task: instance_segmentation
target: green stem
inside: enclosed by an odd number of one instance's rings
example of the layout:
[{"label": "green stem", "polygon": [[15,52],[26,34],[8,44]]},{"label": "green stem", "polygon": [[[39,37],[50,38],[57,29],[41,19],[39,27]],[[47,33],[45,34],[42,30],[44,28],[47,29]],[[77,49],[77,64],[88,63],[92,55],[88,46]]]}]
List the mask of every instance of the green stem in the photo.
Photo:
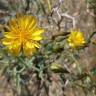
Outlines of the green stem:
[{"label": "green stem", "polygon": [[71,52],[68,52],[70,56],[74,61],[76,63],[76,67],[77,67],[79,73],[81,74],[82,71],[81,70],[80,65],[78,61]]},{"label": "green stem", "polygon": [[[25,63],[24,60],[20,57],[17,58],[25,65],[25,68],[26,66],[28,69],[27,63],[26,65],[26,61]],[[32,67],[33,69],[39,72],[39,69],[33,66]]]}]

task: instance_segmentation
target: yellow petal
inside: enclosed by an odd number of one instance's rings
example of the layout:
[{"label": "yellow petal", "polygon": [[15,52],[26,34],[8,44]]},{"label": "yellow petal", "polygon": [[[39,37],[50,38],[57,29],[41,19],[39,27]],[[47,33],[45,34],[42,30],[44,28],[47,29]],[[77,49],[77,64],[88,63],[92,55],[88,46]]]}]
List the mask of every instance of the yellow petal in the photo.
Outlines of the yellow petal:
[{"label": "yellow petal", "polygon": [[28,46],[28,42],[27,45],[26,43],[24,47],[23,45],[23,49],[24,55],[25,55],[27,56],[32,54],[37,51],[36,50],[35,46],[31,46],[30,43]]},{"label": "yellow petal", "polygon": [[18,23],[21,27],[25,28],[29,27],[27,28],[31,27],[29,26],[32,22],[32,24],[37,23],[32,21],[34,20],[32,16],[29,16],[19,13],[16,14],[18,22]]},{"label": "yellow petal", "polygon": [[34,54],[36,52],[36,48],[35,47],[31,49],[24,49],[23,51],[25,56],[28,56]]},{"label": "yellow petal", "polygon": [[15,28],[18,28],[17,20],[13,18],[11,18],[8,23],[9,27],[8,25],[8,29],[12,31],[14,29],[15,31]]},{"label": "yellow petal", "polygon": [[32,37],[32,40],[38,41],[42,40],[43,37],[39,35],[37,36]]},{"label": "yellow petal", "polygon": [[23,45],[30,49],[31,48],[35,47],[33,46],[35,45],[31,42],[27,41],[25,45]]},{"label": "yellow petal", "polygon": [[16,56],[17,55],[19,54],[21,47],[21,46],[17,44],[16,43],[14,47],[14,45],[12,46],[13,45],[7,46],[7,47],[10,53],[11,53]]},{"label": "yellow petal", "polygon": [[39,35],[44,32],[44,29],[42,28],[36,28],[33,33],[33,36]]},{"label": "yellow petal", "polygon": [[36,23],[36,19],[34,17],[30,16],[29,17],[29,21],[27,25],[27,28],[31,30],[31,31],[35,29],[33,28],[36,28],[37,24]]},{"label": "yellow petal", "polygon": [[29,21],[29,20],[28,16],[23,16],[22,18],[18,18],[18,23],[19,27],[23,28],[24,29],[25,29]]},{"label": "yellow petal", "polygon": [[34,46],[38,48],[42,47],[41,46],[38,42],[34,42]]},{"label": "yellow petal", "polygon": [[17,12],[16,15],[17,19],[24,17],[23,16],[23,14],[19,12]]},{"label": "yellow petal", "polygon": [[12,33],[8,32],[4,32],[3,35],[7,38],[14,38],[12,35]]},{"label": "yellow petal", "polygon": [[12,43],[11,39],[4,38],[3,40],[2,38],[2,44],[4,45],[8,45]]},{"label": "yellow petal", "polygon": [[9,26],[13,26],[17,24],[17,23],[16,19],[12,18],[11,19],[10,18],[8,22]]},{"label": "yellow petal", "polygon": [[24,55],[27,56],[31,55],[31,49],[26,49],[28,48],[24,47],[23,50]]},{"label": "yellow petal", "polygon": [[[25,27],[26,29],[29,22],[29,17],[27,16],[24,17],[25,22],[25,26],[24,24]],[[23,22],[24,22],[24,21],[23,20]]]}]

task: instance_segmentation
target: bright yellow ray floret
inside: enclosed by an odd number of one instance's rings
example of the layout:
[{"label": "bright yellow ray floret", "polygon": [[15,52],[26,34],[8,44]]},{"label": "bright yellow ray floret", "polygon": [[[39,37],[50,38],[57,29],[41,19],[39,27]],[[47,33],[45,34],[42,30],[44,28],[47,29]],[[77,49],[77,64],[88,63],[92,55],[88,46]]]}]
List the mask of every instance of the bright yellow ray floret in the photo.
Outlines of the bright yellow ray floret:
[{"label": "bright yellow ray floret", "polygon": [[44,31],[44,29],[39,27],[37,27],[36,21],[34,17],[21,14],[18,14],[16,18],[12,18],[9,20],[7,30],[8,28],[8,32],[4,32],[3,35],[4,33],[4,37],[2,41],[2,44],[6,46],[9,51],[10,52],[15,55],[18,55],[20,53],[21,49],[24,54],[25,55],[29,55],[33,54],[36,50],[36,48],[40,48],[40,46],[38,42],[39,41],[43,38],[42,37],[41,33],[45,32]]},{"label": "bright yellow ray floret", "polygon": [[79,46],[82,46],[85,42],[85,40],[82,32],[78,31],[72,30],[70,34],[69,35],[68,39],[67,40],[69,44],[70,47],[75,48]]}]

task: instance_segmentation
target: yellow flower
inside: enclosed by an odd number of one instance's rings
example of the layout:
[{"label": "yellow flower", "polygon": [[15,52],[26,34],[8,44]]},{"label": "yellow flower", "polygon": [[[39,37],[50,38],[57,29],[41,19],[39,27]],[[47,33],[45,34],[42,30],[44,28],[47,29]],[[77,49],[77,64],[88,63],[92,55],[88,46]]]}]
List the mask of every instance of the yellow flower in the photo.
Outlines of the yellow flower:
[{"label": "yellow flower", "polygon": [[15,18],[11,18],[8,23],[7,30],[8,28],[8,32],[5,32],[3,33],[5,38],[3,38],[2,43],[2,44],[6,46],[9,51],[10,52],[15,55],[18,55],[20,53],[21,49],[24,54],[25,55],[29,55],[33,54],[36,50],[36,48],[40,48],[40,46],[38,42],[39,41],[43,38],[42,37],[41,33],[45,32],[44,31],[44,29],[39,27],[37,27],[36,21],[34,17],[21,14],[17,14],[17,17]]},{"label": "yellow flower", "polygon": [[85,42],[85,40],[82,32],[78,31],[72,30],[70,34],[69,35],[68,39],[67,40],[69,44],[70,47],[75,48],[84,44]]}]

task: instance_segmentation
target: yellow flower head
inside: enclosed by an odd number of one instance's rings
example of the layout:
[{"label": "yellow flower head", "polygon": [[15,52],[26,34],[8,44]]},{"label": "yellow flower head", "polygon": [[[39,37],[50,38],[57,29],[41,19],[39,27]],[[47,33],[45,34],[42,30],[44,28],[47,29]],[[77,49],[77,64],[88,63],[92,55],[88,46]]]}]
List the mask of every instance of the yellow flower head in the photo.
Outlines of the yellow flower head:
[{"label": "yellow flower head", "polygon": [[36,51],[36,48],[39,48],[40,46],[38,42],[39,41],[42,39],[41,33],[45,32],[44,31],[44,29],[42,28],[37,27],[36,21],[34,17],[21,14],[17,14],[17,17],[16,18],[12,18],[9,20],[7,30],[8,28],[8,32],[5,32],[3,33],[5,38],[3,38],[2,43],[2,44],[6,46],[9,51],[10,52],[15,55],[18,55],[20,53],[21,49],[22,49],[22,50],[25,56],[26,55],[30,55]]},{"label": "yellow flower head", "polygon": [[70,47],[75,48],[84,44],[85,42],[85,40],[82,32],[78,31],[72,30],[70,34],[69,35],[68,39],[67,40],[69,44]]}]

